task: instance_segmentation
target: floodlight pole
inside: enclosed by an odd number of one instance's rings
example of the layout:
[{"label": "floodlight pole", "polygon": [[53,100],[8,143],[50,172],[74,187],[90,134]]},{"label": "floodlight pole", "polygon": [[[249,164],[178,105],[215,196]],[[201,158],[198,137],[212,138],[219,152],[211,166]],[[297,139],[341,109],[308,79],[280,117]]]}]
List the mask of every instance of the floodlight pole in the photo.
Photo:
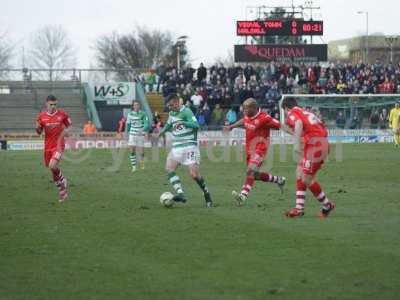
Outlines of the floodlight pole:
[{"label": "floodlight pole", "polygon": [[368,64],[369,60],[369,18],[368,11],[365,12],[366,16],[366,61]]},{"label": "floodlight pole", "polygon": [[397,41],[399,37],[397,36],[388,36],[384,38],[386,39],[385,40],[389,46],[390,50],[390,62],[393,63],[393,44]]},{"label": "floodlight pole", "polygon": [[177,47],[177,70],[179,74],[180,68],[180,46],[178,42]]},{"label": "floodlight pole", "polygon": [[367,64],[369,60],[369,16],[368,11],[359,11],[356,13],[361,14],[365,14],[366,18],[366,33],[365,50],[365,60]]},{"label": "floodlight pole", "polygon": [[177,38],[176,46],[177,50],[177,71],[179,72],[181,68],[181,56],[180,58],[181,44],[183,47],[185,43],[188,36],[184,35]]}]

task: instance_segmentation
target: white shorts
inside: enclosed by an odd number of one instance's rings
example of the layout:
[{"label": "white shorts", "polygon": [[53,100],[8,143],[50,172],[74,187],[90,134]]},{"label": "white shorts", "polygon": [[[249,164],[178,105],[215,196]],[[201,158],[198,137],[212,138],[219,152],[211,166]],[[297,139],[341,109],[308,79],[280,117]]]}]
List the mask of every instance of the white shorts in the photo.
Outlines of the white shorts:
[{"label": "white shorts", "polygon": [[128,146],[143,147],[144,147],[145,137],[146,136],[141,136],[129,135]]},{"label": "white shorts", "polygon": [[200,152],[198,146],[188,146],[190,147],[178,148],[172,148],[168,155],[167,160],[172,160],[177,162],[181,164],[182,165],[191,165],[195,164],[199,165],[200,163]]}]

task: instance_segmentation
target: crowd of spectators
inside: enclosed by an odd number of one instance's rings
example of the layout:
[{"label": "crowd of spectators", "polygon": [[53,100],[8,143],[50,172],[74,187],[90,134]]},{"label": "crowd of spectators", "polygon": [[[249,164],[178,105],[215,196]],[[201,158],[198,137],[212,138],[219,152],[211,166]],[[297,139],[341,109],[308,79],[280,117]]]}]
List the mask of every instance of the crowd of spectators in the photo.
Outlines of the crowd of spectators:
[{"label": "crowd of spectators", "polygon": [[[141,78],[148,91],[156,91],[162,93],[165,100],[172,93],[178,93],[186,105],[192,109],[201,126],[220,125],[224,123],[234,123],[241,115],[241,105],[247,98],[252,97],[256,99],[262,108],[274,117],[279,119],[279,112],[278,103],[282,94],[391,94],[400,92],[400,64],[384,64],[377,62],[373,64],[360,63],[356,64],[345,63],[313,64],[292,64],[271,62],[261,65],[254,66],[250,64],[227,67],[221,64],[216,64],[207,69],[201,62],[197,70],[189,65],[178,71],[176,67],[162,65]],[[370,120],[376,121],[376,116]],[[378,111],[378,116],[382,113]]]}]

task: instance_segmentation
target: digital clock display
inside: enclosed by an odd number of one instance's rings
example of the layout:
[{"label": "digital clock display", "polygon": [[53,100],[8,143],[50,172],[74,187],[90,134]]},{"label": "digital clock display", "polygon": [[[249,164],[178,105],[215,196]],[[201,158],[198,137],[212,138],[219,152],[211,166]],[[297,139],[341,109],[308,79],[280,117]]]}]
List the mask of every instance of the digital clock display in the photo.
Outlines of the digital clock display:
[{"label": "digital clock display", "polygon": [[263,21],[237,21],[237,36],[290,36],[313,35],[323,35],[323,21],[306,21],[302,19],[286,19],[282,20],[276,19],[270,19]]},{"label": "digital clock display", "polygon": [[304,35],[311,33],[321,34],[322,36],[323,30],[323,25],[322,21],[303,21],[302,24],[302,30]]}]

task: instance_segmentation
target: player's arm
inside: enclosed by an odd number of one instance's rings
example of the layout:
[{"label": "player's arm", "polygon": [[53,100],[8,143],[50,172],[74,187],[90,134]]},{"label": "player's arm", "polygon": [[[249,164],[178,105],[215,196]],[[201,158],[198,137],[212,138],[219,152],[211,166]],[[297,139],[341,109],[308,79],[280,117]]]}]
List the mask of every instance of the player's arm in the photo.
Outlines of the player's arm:
[{"label": "player's arm", "polygon": [[231,130],[235,128],[237,128],[243,126],[244,122],[244,119],[243,118],[237,121],[237,122],[230,125],[224,126],[224,129],[227,130]]},{"label": "player's arm", "polygon": [[395,109],[393,109],[390,111],[389,118],[389,128],[392,128],[392,123],[395,116]]},{"label": "player's arm", "polygon": [[397,115],[397,127],[400,128],[400,111]]},{"label": "player's arm", "polygon": [[281,130],[291,135],[294,135],[294,131],[291,127],[286,124],[281,124]]},{"label": "player's arm", "polygon": [[64,113],[63,123],[64,125],[64,130],[72,126],[72,122],[71,119],[68,114]]},{"label": "player's arm", "polygon": [[65,137],[68,136],[68,132],[70,127],[72,126],[72,122],[70,118],[66,113],[64,116],[63,123],[64,127],[62,132],[61,133],[59,139],[60,137],[60,139]]},{"label": "player's arm", "polygon": [[158,136],[164,135],[164,134],[172,129],[172,124],[169,119],[166,124],[160,131],[157,135]]},{"label": "player's arm", "polygon": [[295,129],[295,124],[297,120],[301,120],[297,117],[297,115],[293,113],[289,113],[288,117],[286,119],[285,123],[282,123],[281,125],[281,129],[289,134],[294,135],[295,132],[294,127]]},{"label": "player's arm", "polygon": [[260,128],[267,127],[273,129],[280,129],[281,127],[281,123],[277,120],[269,116],[265,116],[267,117],[262,118],[258,124],[254,126],[254,130],[256,130]]},{"label": "player's arm", "polygon": [[68,131],[69,131],[68,129],[72,126],[72,122],[71,119],[68,114],[65,114],[64,117],[63,122],[64,126],[63,135],[65,136]]},{"label": "player's arm", "polygon": [[294,151],[298,153],[301,153],[302,149],[301,145],[303,128],[303,124],[301,120],[296,120],[295,123],[293,137],[294,135]]},{"label": "player's arm", "polygon": [[126,121],[125,132],[127,134],[129,134],[131,127],[131,117],[130,119],[129,114]]},{"label": "player's arm", "polygon": [[200,127],[195,116],[194,115],[191,110],[187,110],[186,115],[186,120],[182,122],[183,125],[188,128],[197,129]]},{"label": "player's arm", "polygon": [[36,122],[36,127],[35,129],[37,134],[40,135],[41,135],[42,131],[43,131],[43,127],[41,123],[39,117]]}]

